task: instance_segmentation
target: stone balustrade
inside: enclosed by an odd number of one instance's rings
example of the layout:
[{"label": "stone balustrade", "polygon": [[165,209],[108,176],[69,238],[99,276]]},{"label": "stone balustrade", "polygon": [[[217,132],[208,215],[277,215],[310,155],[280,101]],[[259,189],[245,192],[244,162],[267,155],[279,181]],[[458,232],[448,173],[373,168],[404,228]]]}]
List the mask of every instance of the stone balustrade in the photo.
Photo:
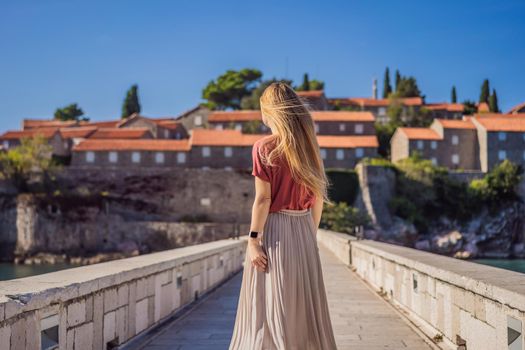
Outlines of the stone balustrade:
[{"label": "stone balustrade", "polygon": [[162,322],[242,268],[247,240],[226,239],[172,250],[104,263],[76,268],[15,280],[0,282],[0,350],[64,349],[91,349],[96,350],[117,348]]},{"label": "stone balustrade", "polygon": [[[524,350],[523,329],[525,321],[525,275],[523,274],[404,247],[374,241],[349,239],[345,240],[337,233],[319,230],[318,240],[333,251],[347,264],[350,254],[351,267],[355,269],[358,275],[397,307],[422,331],[432,338],[436,339],[443,349],[502,350]],[[350,251],[344,252],[349,247]]]}]

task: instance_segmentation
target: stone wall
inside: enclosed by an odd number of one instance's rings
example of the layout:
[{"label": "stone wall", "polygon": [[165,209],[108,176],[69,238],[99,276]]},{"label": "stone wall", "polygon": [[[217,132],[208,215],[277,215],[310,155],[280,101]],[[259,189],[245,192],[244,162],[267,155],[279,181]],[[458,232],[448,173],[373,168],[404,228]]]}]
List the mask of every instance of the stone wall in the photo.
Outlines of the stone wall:
[{"label": "stone wall", "polygon": [[16,280],[0,282],[0,348],[7,350],[41,350],[41,341],[50,348],[56,343],[59,349],[91,349],[95,350],[116,348],[143,333],[167,319],[242,268],[245,255],[246,240],[224,240],[147,255],[72,269]]},{"label": "stone wall", "polygon": [[[523,349],[523,339],[525,319],[525,294],[523,274],[408,248],[379,242],[364,240],[360,241],[350,240],[351,263],[358,275],[362,278],[388,300],[401,309],[412,322],[431,338],[441,339],[442,348],[487,350],[498,349]],[[334,246],[333,241],[341,239],[334,233],[327,231],[317,238],[329,248]],[[338,244],[339,256],[346,256],[341,252],[349,244]],[[509,340],[513,346],[507,345]]]}]

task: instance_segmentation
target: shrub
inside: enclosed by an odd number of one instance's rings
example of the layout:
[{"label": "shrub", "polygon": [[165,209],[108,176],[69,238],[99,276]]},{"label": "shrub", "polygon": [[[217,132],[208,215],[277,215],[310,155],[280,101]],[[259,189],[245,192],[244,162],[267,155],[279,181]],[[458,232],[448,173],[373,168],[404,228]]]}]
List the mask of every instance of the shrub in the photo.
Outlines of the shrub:
[{"label": "shrub", "polygon": [[370,222],[369,216],[344,202],[325,206],[322,214],[320,227],[338,232],[351,234],[355,232],[355,227],[360,226],[367,226]]}]

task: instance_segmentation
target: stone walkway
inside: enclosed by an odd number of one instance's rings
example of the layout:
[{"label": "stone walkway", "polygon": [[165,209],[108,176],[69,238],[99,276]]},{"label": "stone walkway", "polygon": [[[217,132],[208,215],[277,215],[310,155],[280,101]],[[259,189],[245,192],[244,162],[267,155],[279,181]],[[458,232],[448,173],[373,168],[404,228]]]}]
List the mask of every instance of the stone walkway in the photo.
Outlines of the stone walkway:
[{"label": "stone walkway", "polygon": [[[357,275],[350,270],[320,244],[320,251],[323,267],[324,279],[328,295],[331,318],[339,350],[356,349],[356,350],[397,349],[426,350],[431,349],[400,317],[391,307],[364,285]],[[227,350],[233,329],[242,273],[238,274],[212,294],[190,312],[166,327],[146,345],[140,348],[146,350]]]}]

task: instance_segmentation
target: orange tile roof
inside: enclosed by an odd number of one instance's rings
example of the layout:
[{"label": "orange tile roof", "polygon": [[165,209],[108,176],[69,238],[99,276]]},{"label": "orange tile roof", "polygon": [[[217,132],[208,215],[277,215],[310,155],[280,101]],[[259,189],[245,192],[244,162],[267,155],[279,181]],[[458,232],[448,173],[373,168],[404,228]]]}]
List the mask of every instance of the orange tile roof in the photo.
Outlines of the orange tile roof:
[{"label": "orange tile roof", "polygon": [[197,146],[251,146],[260,138],[267,136],[267,134],[244,134],[237,130],[230,130],[194,129],[191,136],[191,144]]},{"label": "orange tile roof", "polygon": [[464,105],[460,103],[431,103],[433,104],[428,104],[424,105],[424,107],[430,110],[445,110],[449,112],[463,112],[464,110]]},{"label": "orange tile roof", "polygon": [[312,111],[311,114],[314,121],[352,121],[375,122],[375,117],[371,112],[363,111]]},{"label": "orange tile roof", "polygon": [[40,135],[46,138],[50,138],[54,136],[58,132],[59,128],[35,128],[27,130],[19,131],[8,131],[1,135],[0,134],[0,139],[8,140],[10,139],[14,139],[29,138],[37,136],[35,135]]},{"label": "orange tile roof", "polygon": [[115,128],[100,128],[94,133],[90,136],[90,139],[140,139],[145,137],[150,132],[148,128],[121,128],[123,129]]},{"label": "orange tile roof", "polygon": [[156,121],[158,125],[168,129],[174,130],[182,126],[182,124],[180,121],[170,120],[164,120],[160,121]]},{"label": "orange tile roof", "polygon": [[498,113],[479,113],[474,115],[474,117],[478,119],[481,118],[525,118],[525,113],[510,114]]},{"label": "orange tile roof", "polygon": [[508,117],[503,116],[491,117],[483,116],[485,117],[474,117],[475,121],[484,127],[487,131],[492,132],[504,131],[509,132],[525,132],[525,116],[507,115]]},{"label": "orange tile roof", "polygon": [[99,121],[91,122],[81,121],[79,125],[84,126],[88,126],[103,127],[108,128],[117,127],[117,125],[122,121],[120,120],[112,120],[110,121]]},{"label": "orange tile roof", "polygon": [[60,128],[60,132],[63,138],[67,139],[70,138],[86,138],[97,130],[97,128],[92,126],[88,127],[84,127],[78,127]]},{"label": "orange tile roof", "polygon": [[403,127],[397,128],[406,135],[408,139],[425,140],[440,140],[441,136],[434,130],[429,128],[421,128]]},{"label": "orange tile roof", "polygon": [[[311,114],[314,121],[368,121],[372,122],[375,121],[374,115],[370,112],[362,111],[312,111]],[[262,120],[261,111],[252,110],[250,111],[240,111],[218,112],[214,112],[209,115],[208,121],[213,122],[238,122],[258,120]]]},{"label": "orange tile roof", "polygon": [[[524,102],[515,106],[508,111],[507,114],[516,114],[521,110],[523,110],[525,113],[525,102]],[[523,113],[522,111],[521,113]]]},{"label": "orange tile roof", "polygon": [[321,98],[324,94],[324,90],[312,90],[310,91],[298,91],[296,92],[298,96],[305,97],[310,97]]},{"label": "orange tile roof", "polygon": [[108,140],[102,139],[87,139],[74,146],[73,151],[189,151],[191,147],[188,140],[143,139],[122,140],[112,139]]},{"label": "orange tile roof", "polygon": [[77,125],[78,121],[63,121],[51,119],[47,120],[41,119],[25,119],[23,120],[23,124],[22,126],[24,130],[38,128],[60,127],[64,127]]},{"label": "orange tile roof", "polygon": [[489,112],[490,110],[489,106],[486,102],[482,102],[477,105],[478,112]]},{"label": "orange tile roof", "polygon": [[472,123],[470,118],[463,120],[439,119],[434,119],[438,122],[444,127],[442,128],[457,129],[474,129],[476,128],[474,124]]},{"label": "orange tile roof", "polygon": [[[362,107],[388,107],[391,101],[390,99],[359,98],[332,98],[328,100],[332,103],[340,103],[343,105],[354,105]],[[398,101],[402,104],[408,106],[420,106],[424,103],[421,97],[412,97],[410,98],[399,98]]]},{"label": "orange tile roof", "polygon": [[368,147],[377,148],[379,145],[378,140],[376,136],[341,136],[317,135],[318,142],[320,147],[325,148],[359,148],[357,147],[370,148]]}]

